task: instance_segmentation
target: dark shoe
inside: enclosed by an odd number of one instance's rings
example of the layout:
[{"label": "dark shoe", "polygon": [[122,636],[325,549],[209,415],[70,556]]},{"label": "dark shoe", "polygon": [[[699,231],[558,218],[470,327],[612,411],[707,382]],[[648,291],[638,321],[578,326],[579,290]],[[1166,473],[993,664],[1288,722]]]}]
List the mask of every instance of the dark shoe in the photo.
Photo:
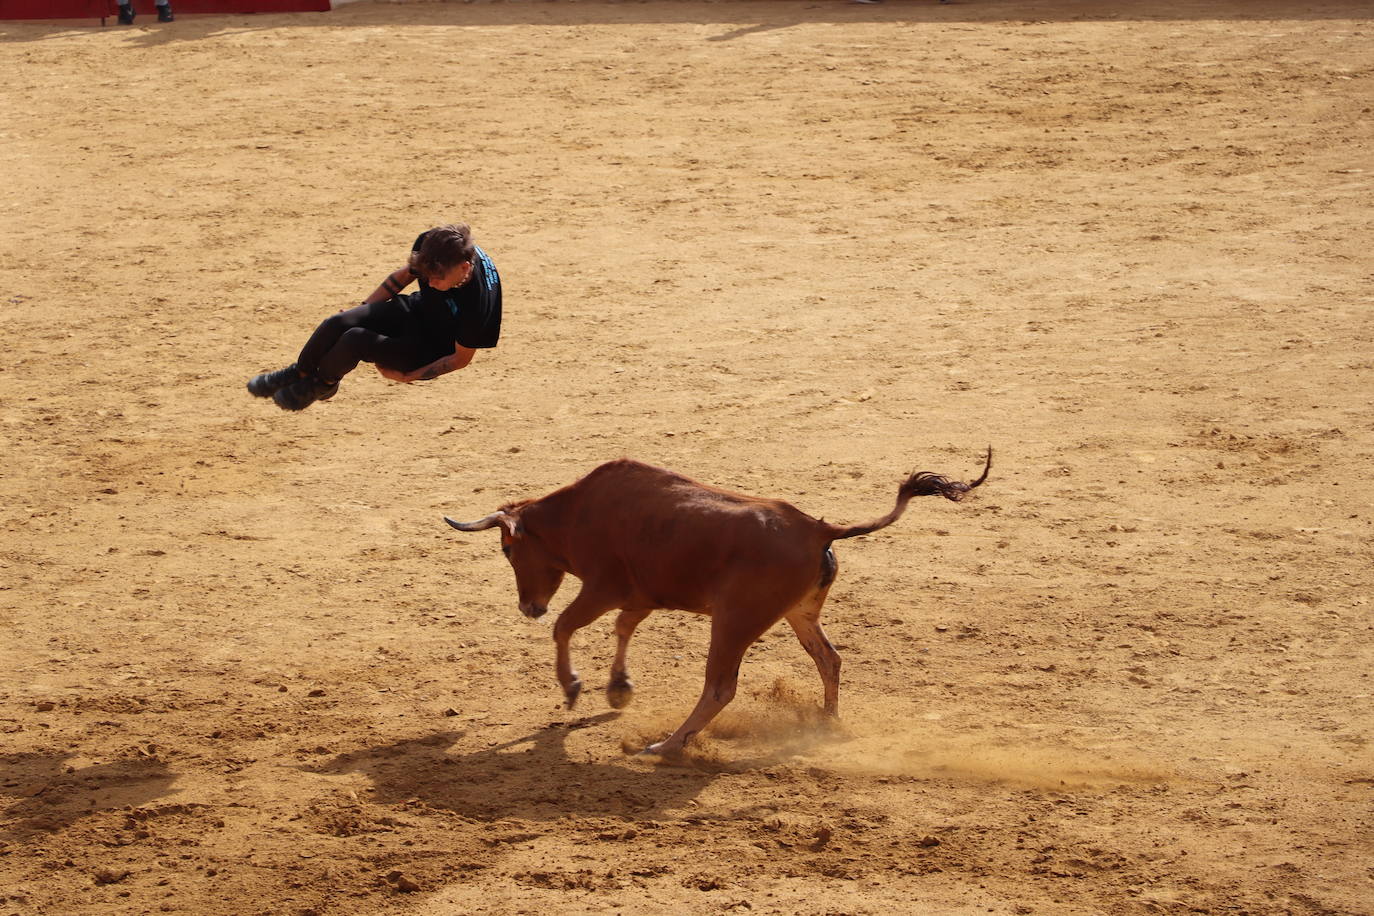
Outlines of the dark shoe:
[{"label": "dark shoe", "polygon": [[303,410],[315,402],[326,400],[334,396],[338,389],[338,382],[327,383],[317,377],[311,376],[296,381],[273,394],[273,399],[278,406],[286,410],[298,411]]},{"label": "dark shoe", "polygon": [[263,373],[253,377],[247,384],[248,391],[255,396],[264,398],[273,396],[276,392],[302,379],[302,375],[294,363],[284,368],[271,372]]},{"label": "dark shoe", "polygon": [[174,17],[169,3],[157,7],[158,15],[158,21],[166,23],[174,21]]},{"label": "dark shoe", "polygon": [[136,15],[131,3],[129,4],[120,4],[118,10],[118,24],[132,25]]}]

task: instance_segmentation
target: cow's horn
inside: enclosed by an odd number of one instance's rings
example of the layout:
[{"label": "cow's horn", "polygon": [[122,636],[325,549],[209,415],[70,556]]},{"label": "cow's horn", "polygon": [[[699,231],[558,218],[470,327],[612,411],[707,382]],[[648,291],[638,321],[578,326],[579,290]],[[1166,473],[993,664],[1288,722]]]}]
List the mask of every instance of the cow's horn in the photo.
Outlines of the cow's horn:
[{"label": "cow's horn", "polygon": [[478,520],[470,522],[459,522],[445,516],[444,520],[452,527],[461,531],[470,532],[488,529],[502,524],[502,513],[496,512]]}]

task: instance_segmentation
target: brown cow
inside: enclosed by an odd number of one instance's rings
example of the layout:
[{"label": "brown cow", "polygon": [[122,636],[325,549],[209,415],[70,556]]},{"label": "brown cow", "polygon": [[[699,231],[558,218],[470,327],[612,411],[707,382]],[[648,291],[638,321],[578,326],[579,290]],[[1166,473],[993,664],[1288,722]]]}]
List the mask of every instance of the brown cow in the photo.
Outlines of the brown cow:
[{"label": "brown cow", "polygon": [[817,666],[824,686],[824,709],[837,716],[840,659],[819,625],[820,612],[838,568],[831,542],[874,532],[897,521],[911,497],[937,494],[956,501],[987,478],[992,458],[991,448],[981,477],[966,485],[929,472],[914,473],[900,485],[894,509],[881,519],[847,527],[812,518],[785,502],[733,493],[696,482],[667,470],[626,459],[607,462],[574,483],[541,498],[514,502],[475,522],[444,521],[462,532],[501,527],[501,547],[515,570],[520,610],[530,618],[541,617],[567,573],[581,580],[580,592],[559,616],[554,627],[557,677],[570,709],[578,698],[582,684],[570,661],[569,642],[574,633],[612,609],[621,609],[614,628],[618,642],[607,693],[611,707],[621,708],[631,700],[633,686],[626,670],[626,648],[637,625],[655,609],[682,609],[712,616],[704,690],[695,708],[675,733],[646,751],[666,755],[677,754],[735,695],[739,665],[748,647],[781,618],[786,619]]}]

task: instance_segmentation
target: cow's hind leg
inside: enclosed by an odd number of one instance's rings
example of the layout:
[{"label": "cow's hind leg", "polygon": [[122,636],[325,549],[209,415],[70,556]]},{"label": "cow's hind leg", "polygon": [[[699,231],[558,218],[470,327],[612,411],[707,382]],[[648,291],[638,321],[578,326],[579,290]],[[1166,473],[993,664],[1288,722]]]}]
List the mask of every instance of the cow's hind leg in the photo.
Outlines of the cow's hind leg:
[{"label": "cow's hind leg", "polygon": [[830,716],[838,716],[838,699],[841,658],[826,636],[820,624],[820,612],[828,593],[828,585],[818,589],[791,609],[786,615],[786,619],[793,629],[802,645],[816,664],[824,689],[824,709]]},{"label": "cow's hind leg", "polygon": [[704,689],[694,709],[673,734],[663,741],[646,748],[646,752],[667,756],[675,756],[681,753],[687,741],[712,721],[733,698],[736,692],[740,664],[746,651],[776,620],[776,615],[761,619],[726,609],[717,609],[712,619],[711,645],[708,654]]},{"label": "cow's hind leg", "polygon": [[580,678],[572,666],[570,658],[570,640],[574,633],[615,607],[618,601],[585,586],[558,617],[553,629],[556,651],[556,675],[565,695],[567,708],[572,709],[576,703],[582,687]]},{"label": "cow's hind leg", "polygon": [[633,684],[628,675],[626,659],[629,642],[636,628],[651,612],[650,610],[623,610],[616,619],[615,630],[617,641],[617,647],[611,670],[611,677],[607,689],[607,701],[612,708],[621,709],[629,704],[633,695]]}]

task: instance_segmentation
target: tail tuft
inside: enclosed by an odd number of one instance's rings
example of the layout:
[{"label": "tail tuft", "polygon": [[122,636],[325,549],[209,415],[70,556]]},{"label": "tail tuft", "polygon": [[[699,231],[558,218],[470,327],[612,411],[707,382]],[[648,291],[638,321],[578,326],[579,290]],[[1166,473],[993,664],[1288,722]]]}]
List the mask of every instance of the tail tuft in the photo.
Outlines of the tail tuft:
[{"label": "tail tuft", "polygon": [[959,501],[969,492],[983,483],[987,478],[992,462],[992,450],[989,446],[984,470],[979,478],[969,483],[951,480],[942,475],[931,472],[919,472],[912,474],[900,488],[900,495],[904,497],[912,497],[932,495],[940,495],[952,501]]},{"label": "tail tuft", "polygon": [[919,472],[911,476],[901,487],[901,495],[911,497],[940,495],[953,501],[959,501],[971,488],[968,484],[951,480],[941,475],[930,472]]}]

